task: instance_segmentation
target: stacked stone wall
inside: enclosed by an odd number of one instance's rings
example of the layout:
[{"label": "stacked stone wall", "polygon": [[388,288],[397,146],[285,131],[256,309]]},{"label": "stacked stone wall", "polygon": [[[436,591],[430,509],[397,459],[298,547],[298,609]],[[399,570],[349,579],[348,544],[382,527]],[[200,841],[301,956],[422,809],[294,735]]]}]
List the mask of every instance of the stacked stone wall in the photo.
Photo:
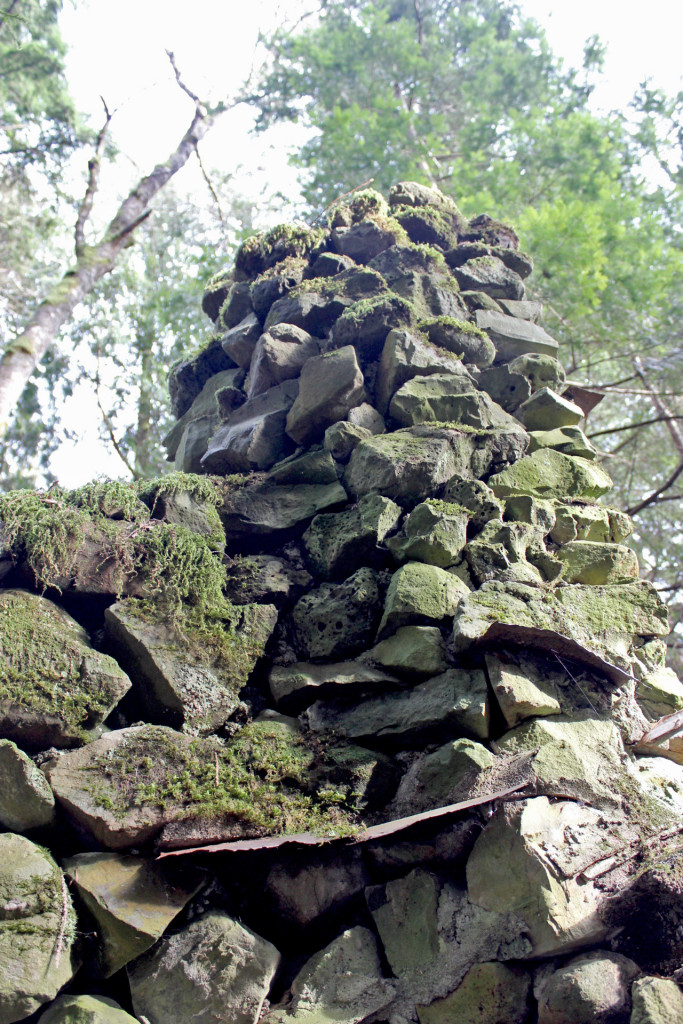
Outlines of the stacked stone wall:
[{"label": "stacked stone wall", "polygon": [[468,221],[442,193],[405,181],[384,198],[368,190],[335,204],[324,227],[284,225],[246,241],[229,270],[214,275],[203,300],[215,332],[203,351],[173,368],[169,386],[177,421],[164,442],[175,472],[142,485],[94,484],[78,490],[0,495],[3,547],[0,556],[0,1024],[16,1021],[169,1024],[189,1020],[279,1024],[387,1022],[394,1024],[661,1024],[682,1020],[683,685],[665,665],[666,612],[653,586],[640,579],[628,516],[604,502],[612,483],[582,425],[599,396],[565,377],[557,348],[524,284],[534,268],[512,228],[483,215]]}]

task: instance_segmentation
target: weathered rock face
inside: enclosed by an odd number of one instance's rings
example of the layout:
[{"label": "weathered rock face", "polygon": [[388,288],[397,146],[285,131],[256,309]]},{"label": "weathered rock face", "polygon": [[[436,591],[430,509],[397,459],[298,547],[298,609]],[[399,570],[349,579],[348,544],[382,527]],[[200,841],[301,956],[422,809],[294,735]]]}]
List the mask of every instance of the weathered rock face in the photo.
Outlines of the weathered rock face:
[{"label": "weathered rock face", "polygon": [[525,282],[534,267],[511,228],[483,215],[468,222],[450,199],[433,189],[404,181],[385,200],[373,191],[354,193],[331,209],[328,229],[285,224],[244,242],[232,268],[214,276],[203,304],[217,331],[204,351],[172,369],[170,387],[178,421],[164,442],[178,472],[140,485],[94,484],[78,491],[0,495],[4,558],[0,608],[0,825],[0,990],[0,1023],[24,1019],[43,1007],[45,1023],[171,1021],[373,1024],[678,1024],[682,1013],[683,685],[665,665],[666,612],[653,585],[639,579],[629,517],[600,501],[612,485],[581,425],[585,402],[580,385],[570,386]]}]

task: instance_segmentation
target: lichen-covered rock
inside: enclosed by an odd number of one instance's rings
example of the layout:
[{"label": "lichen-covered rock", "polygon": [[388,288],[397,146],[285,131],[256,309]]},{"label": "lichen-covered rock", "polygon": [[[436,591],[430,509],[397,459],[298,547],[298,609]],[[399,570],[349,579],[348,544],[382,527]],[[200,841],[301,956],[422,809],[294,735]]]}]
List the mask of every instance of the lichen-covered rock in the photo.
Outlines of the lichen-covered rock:
[{"label": "lichen-covered rock", "polygon": [[343,512],[319,515],[314,518],[302,538],[308,562],[316,575],[326,580],[340,575],[346,576],[360,566],[379,566],[384,559],[384,554],[377,548],[397,525],[401,516],[401,509],[389,499],[375,494],[369,494],[362,497],[356,506]]},{"label": "lichen-covered rock", "polygon": [[0,591],[0,730],[3,737],[35,749],[44,749],[48,746],[71,747],[87,742],[93,737],[93,730],[104,720],[130,687],[130,681],[114,659],[93,649],[84,629],[59,606],[43,597],[20,590]]},{"label": "lichen-covered rock", "polygon": [[319,698],[333,698],[355,692],[359,693],[369,690],[381,690],[397,686],[399,682],[396,676],[358,662],[327,663],[322,665],[298,662],[287,666],[273,665],[269,675],[270,691],[277,706],[285,710],[300,710]]},{"label": "lichen-covered rock", "polygon": [[484,369],[478,377],[477,386],[486,393],[507,412],[514,413],[517,409],[531,394],[531,385],[526,376],[519,372],[512,371],[508,362]]},{"label": "lichen-covered rock", "polygon": [[488,484],[498,497],[505,497],[516,494],[524,494],[544,498],[574,498],[591,500],[601,496],[611,489],[612,481],[606,472],[592,462],[578,457],[570,457],[552,449],[544,448],[524,457],[513,465],[495,474],[489,479]]},{"label": "lichen-covered rock", "polygon": [[501,749],[510,753],[534,751],[532,766],[543,792],[549,794],[567,795],[574,794],[577,799],[586,799],[597,804],[616,804],[628,787],[625,774],[623,742],[617,726],[611,721],[598,719],[588,708],[580,718],[554,714],[551,718],[532,718],[500,737],[498,743]]},{"label": "lichen-covered rock", "polygon": [[442,883],[436,875],[417,869],[406,876],[368,889],[366,898],[391,968],[397,979],[397,990],[392,1017],[405,1017],[415,1013],[415,1004],[426,1005],[451,993],[474,964],[484,961],[504,961],[526,957],[531,949],[522,921],[513,915],[491,912],[469,902],[465,892],[450,882]]},{"label": "lichen-covered rock", "polygon": [[556,521],[550,532],[551,539],[560,546],[574,540],[583,540],[602,543],[607,542],[617,543],[623,540],[633,532],[633,523],[628,515],[617,510],[585,502],[556,504]]},{"label": "lichen-covered rock", "polygon": [[[517,356],[532,353],[557,357],[558,343],[540,326],[529,321],[488,310],[477,310],[475,316],[476,326],[486,332],[493,343],[497,361],[512,362]],[[516,369],[511,364],[511,370]]]},{"label": "lichen-covered rock", "polygon": [[380,494],[406,505],[413,505],[433,494],[460,470],[464,473],[469,462],[469,450],[466,458],[457,456],[446,432],[440,431],[430,436],[422,436],[413,428],[373,437],[364,441],[354,450],[344,476],[345,485],[356,498],[371,493]]},{"label": "lichen-covered rock", "polygon": [[465,553],[472,576],[479,583],[494,580],[501,582],[518,582],[536,585],[545,580],[555,579],[562,571],[562,563],[548,553],[543,542],[543,529],[526,523],[512,522],[501,523],[494,519],[486,523],[478,535],[467,545]]},{"label": "lichen-covered rock", "polygon": [[394,799],[387,811],[390,817],[402,817],[450,804],[465,798],[467,791],[481,771],[492,766],[496,757],[482,744],[470,739],[461,738],[440,746],[432,752],[420,755],[405,774]]},{"label": "lichen-covered rock", "polygon": [[495,256],[487,255],[481,255],[470,259],[459,266],[453,267],[453,274],[462,290],[480,290],[496,299],[505,299],[520,300],[524,298],[526,293],[523,281],[515,271],[505,266],[502,260]]},{"label": "lichen-covered rock", "polygon": [[567,377],[564,368],[557,358],[557,353],[550,354],[534,351],[527,351],[515,357],[509,364],[512,373],[524,375],[530,383],[532,394],[546,387],[558,392],[562,391]]},{"label": "lichen-covered rock", "polygon": [[434,374],[426,377],[416,377],[402,385],[392,398],[389,408],[389,414],[400,426],[412,426],[416,424],[430,422],[446,422],[451,425],[478,428],[503,427],[517,428],[514,419],[463,376],[443,374]]},{"label": "lichen-covered rock", "polygon": [[239,704],[239,696],[276,625],[278,611],[270,604],[241,605],[222,616],[215,616],[210,622],[193,624],[189,619],[177,623],[159,616],[153,605],[124,600],[105,610],[107,634],[122,663],[126,665],[152,720],[197,733],[215,732],[226,720]]},{"label": "lichen-covered rock", "polygon": [[58,997],[40,1017],[41,1024],[135,1024],[136,1019],[121,1008],[118,1003],[104,996],[86,995],[67,995]]},{"label": "lichen-covered rock", "polygon": [[0,825],[9,831],[22,833],[29,830],[50,824],[54,817],[54,797],[45,777],[30,758],[11,741],[3,739],[0,743]]},{"label": "lichen-covered rock", "polygon": [[468,593],[468,588],[458,577],[436,566],[419,562],[408,562],[396,571],[392,577],[386,596],[382,618],[378,630],[377,639],[381,640],[394,633],[400,627],[410,625],[426,625],[441,621],[453,615],[462,595]]},{"label": "lichen-covered rock", "polygon": [[377,219],[367,218],[351,225],[335,227],[332,233],[332,243],[335,251],[339,254],[347,256],[359,263],[368,263],[381,252],[405,240],[405,235],[396,221],[386,218],[380,224]]},{"label": "lichen-covered rock", "polygon": [[467,222],[454,204],[448,206],[440,202],[439,206],[418,204],[392,206],[392,212],[395,218],[405,230],[411,242],[418,244],[436,245],[443,249],[449,248],[457,243],[460,234],[464,229]]},{"label": "lichen-covered rock", "polygon": [[317,701],[306,712],[307,725],[316,732],[334,732],[353,740],[374,741],[397,748],[420,746],[429,741],[437,741],[458,733],[482,739],[488,738],[489,722],[488,695],[484,673],[477,669],[469,670],[457,668],[448,670],[440,675],[409,689],[360,700],[353,706],[337,701]]},{"label": "lichen-covered rock", "polygon": [[325,448],[338,463],[343,463],[347,462],[352,452],[359,443],[373,435],[370,430],[347,421],[339,421],[325,430],[323,442]]},{"label": "lichen-covered rock", "polygon": [[[167,452],[167,459],[171,461],[176,460],[176,469],[185,472],[196,472],[201,469],[200,460],[206,449],[206,444],[219,425],[220,415],[216,397],[217,392],[225,388],[233,388],[238,391],[244,379],[244,371],[238,368],[219,372],[210,377],[183,416],[177,420],[162,442]],[[199,437],[205,437],[204,450],[200,450]],[[188,433],[191,424],[194,428],[192,442]]]},{"label": "lichen-covered rock", "polygon": [[110,976],[151,947],[198,890],[204,880],[201,874],[193,870],[185,871],[143,857],[108,853],[84,853],[68,858],[64,863],[64,871],[72,879],[80,897],[96,922],[100,964],[105,978]]},{"label": "lichen-covered rock", "polygon": [[297,377],[305,362],[310,358],[319,354],[320,342],[305,331],[292,324],[281,323],[271,327],[269,331],[260,336],[254,350],[250,366],[247,393],[250,399],[290,379]]},{"label": "lichen-covered rock", "polygon": [[157,948],[137,961],[128,971],[132,998],[136,1015],[146,1017],[151,1024],[165,1024],[170,1019],[194,1020],[203,1024],[218,1024],[228,1018],[236,1024],[257,1024],[272,982],[280,962],[280,954],[274,946],[223,912],[211,910],[180,931],[163,939]]},{"label": "lichen-covered rock", "polygon": [[326,428],[339,420],[344,420],[350,409],[365,400],[364,380],[353,347],[348,345],[335,351],[311,358],[305,363],[301,373],[298,395],[287,416],[286,431],[298,444],[307,444],[321,439]]},{"label": "lichen-covered rock", "polygon": [[581,884],[572,877],[564,877],[544,852],[544,845],[553,842],[552,828],[555,823],[549,812],[549,802],[544,796],[520,804],[504,805],[496,812],[475,844],[467,864],[468,899],[476,905],[498,914],[513,913],[525,922],[524,932],[531,938],[533,956],[547,956],[605,940],[607,929],[597,913],[601,900],[593,883]]},{"label": "lichen-covered rock", "polygon": [[466,511],[455,505],[450,505],[446,502],[428,501],[415,507],[405,520],[401,532],[387,539],[386,544],[397,562],[412,560],[423,562],[444,568],[454,565],[458,560],[466,544],[468,516]]},{"label": "lichen-covered rock", "polygon": [[469,322],[450,317],[436,317],[420,322],[419,328],[426,333],[430,343],[446,350],[461,358],[464,363],[480,367],[490,366],[495,357],[495,349],[485,332],[478,327]]},{"label": "lichen-covered rock", "polygon": [[529,431],[549,431],[558,428],[576,426],[584,416],[584,412],[579,406],[560,395],[548,387],[537,389],[517,410],[516,415]]},{"label": "lichen-covered rock", "polygon": [[461,319],[467,317],[467,309],[462,299],[457,285],[437,250],[408,245],[396,245],[380,254],[371,261],[370,266],[378,271],[387,282],[391,290],[411,303],[418,318],[423,319],[437,316],[449,316]]},{"label": "lichen-covered rock", "polygon": [[508,662],[495,654],[486,654],[485,659],[487,675],[494,695],[507,726],[511,729],[527,718],[560,714],[562,709],[558,696],[558,688],[544,674],[536,673],[532,676],[527,665],[523,669],[516,662]]},{"label": "lichen-covered rock", "polygon": [[373,298],[360,300],[347,308],[335,323],[330,334],[329,347],[335,349],[350,345],[355,349],[361,362],[364,367],[379,357],[387,335],[393,329],[410,326],[415,318],[414,309],[408,301],[395,294],[390,293],[386,295],[381,294]]},{"label": "lichen-covered rock", "polygon": [[367,656],[375,664],[390,671],[421,678],[438,675],[446,669],[448,664],[444,639],[439,627],[429,626],[405,626],[398,629],[395,634],[375,645]]},{"label": "lichen-covered rock", "polygon": [[227,370],[235,369],[236,364],[224,350],[219,336],[212,339],[207,346],[191,359],[174,364],[169,374],[168,383],[172,412],[177,417],[181,417],[188,411],[208,380],[215,374]]},{"label": "lichen-covered rock", "polygon": [[272,533],[286,530],[312,519],[316,514],[344,505],[347,500],[347,493],[335,476],[335,481],[327,483],[278,484],[272,481],[239,487],[226,497],[221,516],[229,541],[246,536]]},{"label": "lichen-covered rock", "polygon": [[379,615],[378,603],[380,598],[377,574],[370,568],[361,568],[341,584],[325,584],[311,591],[298,601],[292,612],[295,648],[303,658],[335,658],[352,656],[367,647],[374,632]]},{"label": "lichen-covered rock", "polygon": [[201,461],[204,471],[219,473],[268,469],[291,450],[293,446],[285,433],[285,425],[288,415],[296,400],[299,388],[297,381],[286,381],[247,400],[224,421],[210,440],[207,450]]},{"label": "lichen-covered rock", "polygon": [[639,682],[636,692],[636,696],[639,704],[653,720],[683,709],[683,684],[673,670],[663,667],[652,672]]},{"label": "lichen-covered rock", "polygon": [[626,957],[605,951],[596,951],[575,957],[557,970],[547,972],[535,983],[535,993],[539,1003],[538,1024],[621,1024],[629,1019],[631,1007],[630,984],[639,972],[638,966]]},{"label": "lichen-covered rock", "polygon": [[530,431],[529,453],[531,454],[541,448],[552,448],[568,456],[577,456],[584,459],[593,460],[598,457],[598,452],[580,428],[575,426],[568,426],[547,430],[534,430]]},{"label": "lichen-covered rock", "polygon": [[631,988],[632,1004],[632,1014],[630,1018],[630,1024],[675,1024],[683,1018],[683,993],[678,985],[674,981],[657,977],[648,976],[635,979]]},{"label": "lichen-covered rock", "polygon": [[[455,615],[453,630],[454,643],[457,651],[465,650],[478,641],[493,643],[505,640],[522,644],[534,643],[537,648],[566,653],[577,660],[592,665],[616,679],[623,680],[622,672],[630,670],[636,637],[664,636],[667,632],[666,610],[653,587],[644,582],[602,587],[560,586],[548,592],[520,583],[501,584],[494,581],[485,584],[477,591],[463,597]],[[611,672],[611,666],[621,671]]]},{"label": "lichen-covered rock", "polygon": [[221,340],[223,350],[233,363],[244,369],[249,367],[256,344],[261,334],[261,322],[254,312],[249,312],[239,324],[228,330]]},{"label": "lichen-covered rock", "polygon": [[61,871],[47,852],[22,836],[6,833],[0,836],[0,1023],[9,1024],[29,1016],[54,997],[71,979],[79,966],[74,944],[77,917]]},{"label": "lichen-covered rock", "polygon": [[402,329],[393,329],[387,335],[381,354],[377,377],[377,406],[380,413],[386,414],[392,395],[407,381],[417,376],[427,376],[434,373],[444,373],[455,374],[471,379],[459,357],[428,342],[426,337],[419,332]]},{"label": "lichen-covered rock", "polygon": [[563,577],[566,582],[571,583],[589,584],[594,586],[629,582],[638,578],[639,569],[637,555],[632,549],[623,545],[590,541],[577,540],[566,543],[559,551],[557,556],[564,565]]},{"label": "lichen-covered rock", "polygon": [[323,1020],[332,1024],[357,1024],[386,1007],[393,1000],[394,985],[383,976],[377,942],[372,932],[366,928],[357,926],[346,931],[309,959],[294,980],[291,987],[291,1002],[283,1009],[275,1008],[264,1019],[264,1024],[315,1024]]},{"label": "lichen-covered rock", "polygon": [[417,1006],[420,1024],[449,1024],[454,1020],[461,1024],[492,1024],[499,1021],[508,1024],[524,1024],[528,1016],[531,975],[527,972],[495,962],[474,964],[453,993],[427,1006]]}]

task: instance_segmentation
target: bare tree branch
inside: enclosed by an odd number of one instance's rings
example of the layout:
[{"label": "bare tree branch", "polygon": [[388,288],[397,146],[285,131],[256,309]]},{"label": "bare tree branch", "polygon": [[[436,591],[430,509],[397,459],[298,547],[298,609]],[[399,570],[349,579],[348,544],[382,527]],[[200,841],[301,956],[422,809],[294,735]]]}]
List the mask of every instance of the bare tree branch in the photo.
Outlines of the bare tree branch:
[{"label": "bare tree branch", "polygon": [[77,258],[85,252],[85,227],[91,215],[94,200],[98,189],[102,154],[109,126],[112,116],[103,97],[101,97],[105,112],[105,120],[103,126],[97,136],[95,153],[88,163],[88,181],[85,193],[79,208],[75,228],[75,250]]},{"label": "bare tree branch", "polygon": [[683,420],[683,415],[673,414],[669,416],[663,415],[625,425],[618,427],[608,428],[588,434],[589,439],[635,429],[655,424],[659,422],[664,422],[670,419]]},{"label": "bare tree branch", "polygon": [[28,380],[77,306],[94,287],[99,279],[113,269],[122,249],[130,244],[133,232],[151,213],[150,204],[156,195],[185,164],[213,124],[217,114],[244,101],[240,97],[209,112],[181,80],[174,60],[170,54],[173,69],[179,86],[195,103],[194,115],[188,128],[166,161],[159,164],[132,188],[99,240],[90,246],[85,243],[85,230],[97,189],[99,170],[99,156],[103,143],[103,130],[98,138],[98,148],[89,165],[88,181],[77,219],[75,264],[40,304],[24,329],[7,347],[0,360],[0,437],[4,434]]},{"label": "bare tree branch", "polygon": [[641,380],[650,396],[654,406],[658,413],[665,418],[667,428],[671,436],[673,442],[680,456],[683,458],[683,432],[676,421],[679,417],[675,417],[664,401],[661,393],[657,392],[649,383],[646,377],[640,356],[635,356],[633,360],[634,367],[638,376]]},{"label": "bare tree branch", "polygon": [[636,514],[646,507],[656,502],[663,493],[668,490],[683,472],[683,458],[678,466],[662,485],[636,505],[626,510],[628,515],[632,516]]}]

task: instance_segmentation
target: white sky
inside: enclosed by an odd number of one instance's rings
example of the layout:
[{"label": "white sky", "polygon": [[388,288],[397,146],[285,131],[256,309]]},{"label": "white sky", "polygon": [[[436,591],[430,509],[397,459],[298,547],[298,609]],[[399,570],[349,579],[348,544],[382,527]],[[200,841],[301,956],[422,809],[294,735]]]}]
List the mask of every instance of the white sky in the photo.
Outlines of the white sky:
[{"label": "white sky", "polygon": [[[66,71],[78,109],[92,116],[94,126],[102,123],[101,95],[116,112],[111,134],[128,160],[102,177],[101,194],[111,198],[109,207],[100,208],[100,221],[112,215],[114,197],[174,149],[194,110],[174,82],[165,50],[172,49],[185,80],[195,92],[212,100],[231,96],[245,79],[254,60],[257,33],[297,19],[305,7],[303,0],[191,0],[79,0],[77,9],[66,3],[61,22],[63,35],[70,48]],[[639,84],[647,77],[670,93],[683,88],[680,54],[683,35],[683,7],[670,0],[650,0],[646,5],[632,0],[521,0],[520,7],[546,30],[552,49],[570,66],[580,66],[585,39],[596,33],[608,45],[604,79],[595,94],[596,105],[604,109],[625,107]],[[264,141],[248,137],[252,119],[244,106],[222,116],[201,147],[205,165],[236,173],[235,188],[255,198],[263,189],[296,195],[296,177],[287,163],[287,148],[303,138],[294,125],[281,126]],[[63,486],[77,486],[93,475],[92,466],[102,473],[120,476],[121,462],[105,454],[86,430],[80,443],[65,445],[53,459],[53,468]],[[192,160],[176,181],[190,192],[200,189],[205,203],[205,187]],[[86,422],[97,422],[97,408],[88,411]],[[74,401],[81,406],[88,397],[79,393]]]}]

